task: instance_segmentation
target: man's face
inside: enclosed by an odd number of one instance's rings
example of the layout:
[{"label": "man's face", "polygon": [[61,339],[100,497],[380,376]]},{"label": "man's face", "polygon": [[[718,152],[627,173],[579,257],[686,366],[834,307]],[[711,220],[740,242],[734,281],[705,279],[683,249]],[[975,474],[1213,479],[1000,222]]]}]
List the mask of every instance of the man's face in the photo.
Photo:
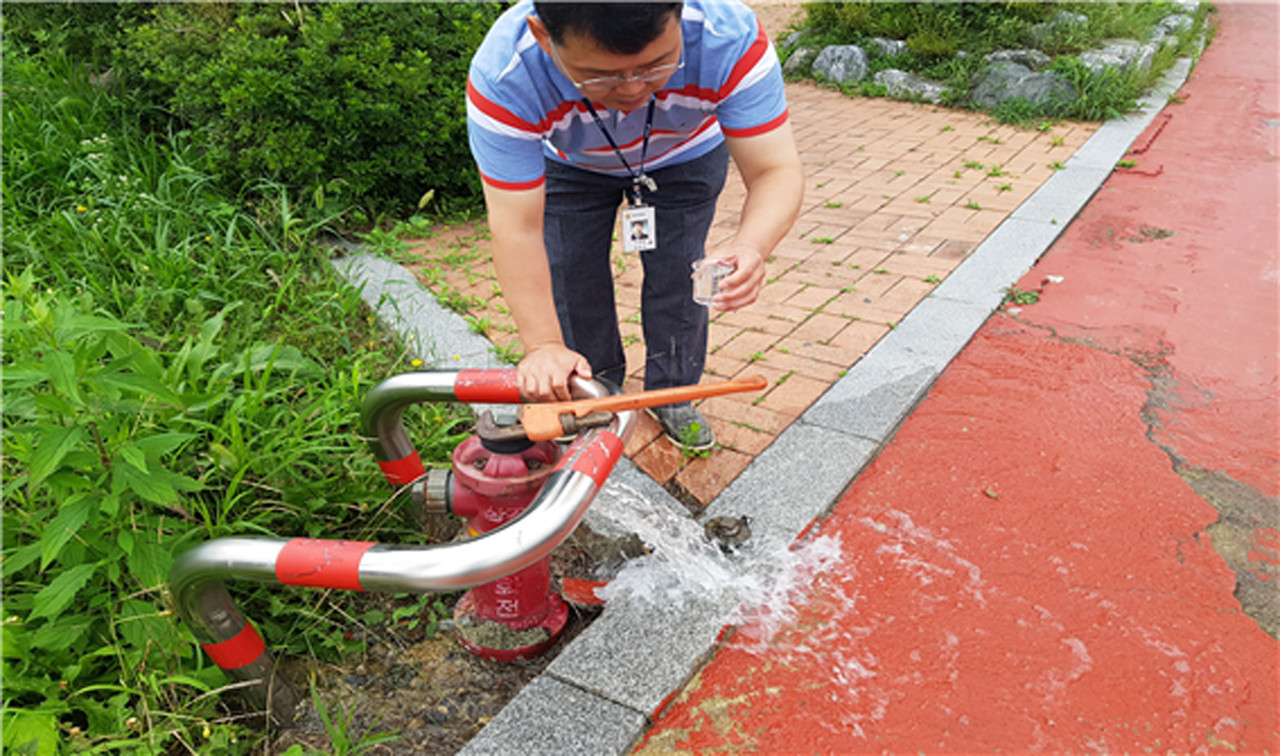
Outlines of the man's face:
[{"label": "man's face", "polygon": [[641,51],[633,55],[622,55],[604,50],[591,37],[570,33],[566,34],[562,44],[552,46],[549,38],[535,19],[530,19],[537,39],[547,53],[558,59],[562,71],[573,81],[580,84],[592,80],[619,76],[630,77],[626,81],[607,88],[589,87],[582,91],[584,96],[611,109],[629,112],[647,104],[650,96],[664,86],[674,70],[658,81],[642,81],[637,77],[657,67],[674,65],[681,60],[682,33],[678,15],[671,14],[662,33]]}]

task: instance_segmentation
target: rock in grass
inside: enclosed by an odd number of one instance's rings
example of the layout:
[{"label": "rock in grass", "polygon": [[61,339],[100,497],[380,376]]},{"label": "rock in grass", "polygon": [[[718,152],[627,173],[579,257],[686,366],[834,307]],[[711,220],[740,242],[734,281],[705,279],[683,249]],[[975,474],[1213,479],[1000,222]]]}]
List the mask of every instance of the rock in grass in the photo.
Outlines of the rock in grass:
[{"label": "rock in grass", "polygon": [[1003,63],[1008,62],[1015,63],[1034,71],[1042,69],[1051,62],[1051,57],[1041,51],[1030,49],[1006,49],[995,51],[984,56],[984,61],[991,63]]},{"label": "rock in grass", "polygon": [[1079,56],[1080,60],[1095,73],[1101,73],[1108,69],[1113,69],[1122,73],[1132,70],[1144,72],[1150,68],[1156,48],[1150,44],[1143,44],[1131,39],[1114,39],[1105,41],[1103,48],[1083,52]]},{"label": "rock in grass", "polygon": [[783,72],[784,76],[797,76],[805,74],[818,55],[818,50],[813,48],[801,48],[792,52],[787,58],[783,66]]},{"label": "rock in grass", "polygon": [[1051,72],[1033,72],[1026,67],[1015,63],[1006,62],[993,64],[980,71],[971,95],[973,102],[983,108],[991,108],[1010,100],[1021,99],[1035,106],[1073,99],[1076,95],[1075,87],[1068,81]]},{"label": "rock in grass", "polygon": [[879,55],[889,57],[895,57],[906,51],[907,47],[906,42],[902,40],[893,40],[877,37],[870,40],[876,48]]},{"label": "rock in grass", "polygon": [[812,72],[816,75],[820,75],[827,81],[841,85],[860,82],[866,78],[868,70],[868,55],[861,47],[854,45],[831,45],[823,49],[818,55],[812,66]]},{"label": "rock in grass", "polygon": [[932,103],[939,103],[946,86],[897,69],[890,69],[876,73],[873,82],[885,88],[889,96],[902,99],[917,99]]}]

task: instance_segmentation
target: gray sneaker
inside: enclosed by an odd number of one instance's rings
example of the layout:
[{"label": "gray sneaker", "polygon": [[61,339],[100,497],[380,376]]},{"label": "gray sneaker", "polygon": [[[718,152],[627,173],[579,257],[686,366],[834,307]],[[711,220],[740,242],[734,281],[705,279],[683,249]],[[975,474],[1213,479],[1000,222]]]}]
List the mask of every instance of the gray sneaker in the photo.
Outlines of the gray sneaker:
[{"label": "gray sneaker", "polygon": [[680,448],[696,451],[700,451],[712,448],[715,443],[715,437],[709,423],[701,413],[688,403],[648,408],[649,412],[661,425],[666,435]]}]

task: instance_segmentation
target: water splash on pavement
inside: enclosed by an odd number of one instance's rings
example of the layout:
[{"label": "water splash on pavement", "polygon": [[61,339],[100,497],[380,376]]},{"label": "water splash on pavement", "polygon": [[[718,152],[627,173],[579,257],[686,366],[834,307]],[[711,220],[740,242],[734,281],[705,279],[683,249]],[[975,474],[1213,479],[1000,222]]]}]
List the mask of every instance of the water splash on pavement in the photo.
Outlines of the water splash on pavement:
[{"label": "water splash on pavement", "polygon": [[731,598],[739,604],[727,622],[741,627],[738,640],[763,649],[777,632],[796,617],[795,600],[812,586],[814,576],[831,571],[842,559],[841,543],[837,537],[824,536],[799,544],[753,538],[738,552],[728,556],[705,538],[702,524],[681,513],[650,500],[624,484],[612,484],[616,496],[600,497],[592,508],[592,528],[607,535],[618,536],[634,533],[644,542],[650,553],[628,562],[597,594],[608,602],[622,598],[651,604],[678,608],[696,600]]}]

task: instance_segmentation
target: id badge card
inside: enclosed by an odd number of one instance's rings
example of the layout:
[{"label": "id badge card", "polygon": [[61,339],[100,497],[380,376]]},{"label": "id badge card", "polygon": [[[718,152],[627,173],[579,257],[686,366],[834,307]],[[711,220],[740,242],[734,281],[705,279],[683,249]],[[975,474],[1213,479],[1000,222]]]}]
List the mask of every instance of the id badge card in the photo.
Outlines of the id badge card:
[{"label": "id badge card", "polygon": [[622,229],[623,251],[632,253],[652,250],[656,248],[656,215],[654,206],[634,205],[623,210],[622,217]]}]

